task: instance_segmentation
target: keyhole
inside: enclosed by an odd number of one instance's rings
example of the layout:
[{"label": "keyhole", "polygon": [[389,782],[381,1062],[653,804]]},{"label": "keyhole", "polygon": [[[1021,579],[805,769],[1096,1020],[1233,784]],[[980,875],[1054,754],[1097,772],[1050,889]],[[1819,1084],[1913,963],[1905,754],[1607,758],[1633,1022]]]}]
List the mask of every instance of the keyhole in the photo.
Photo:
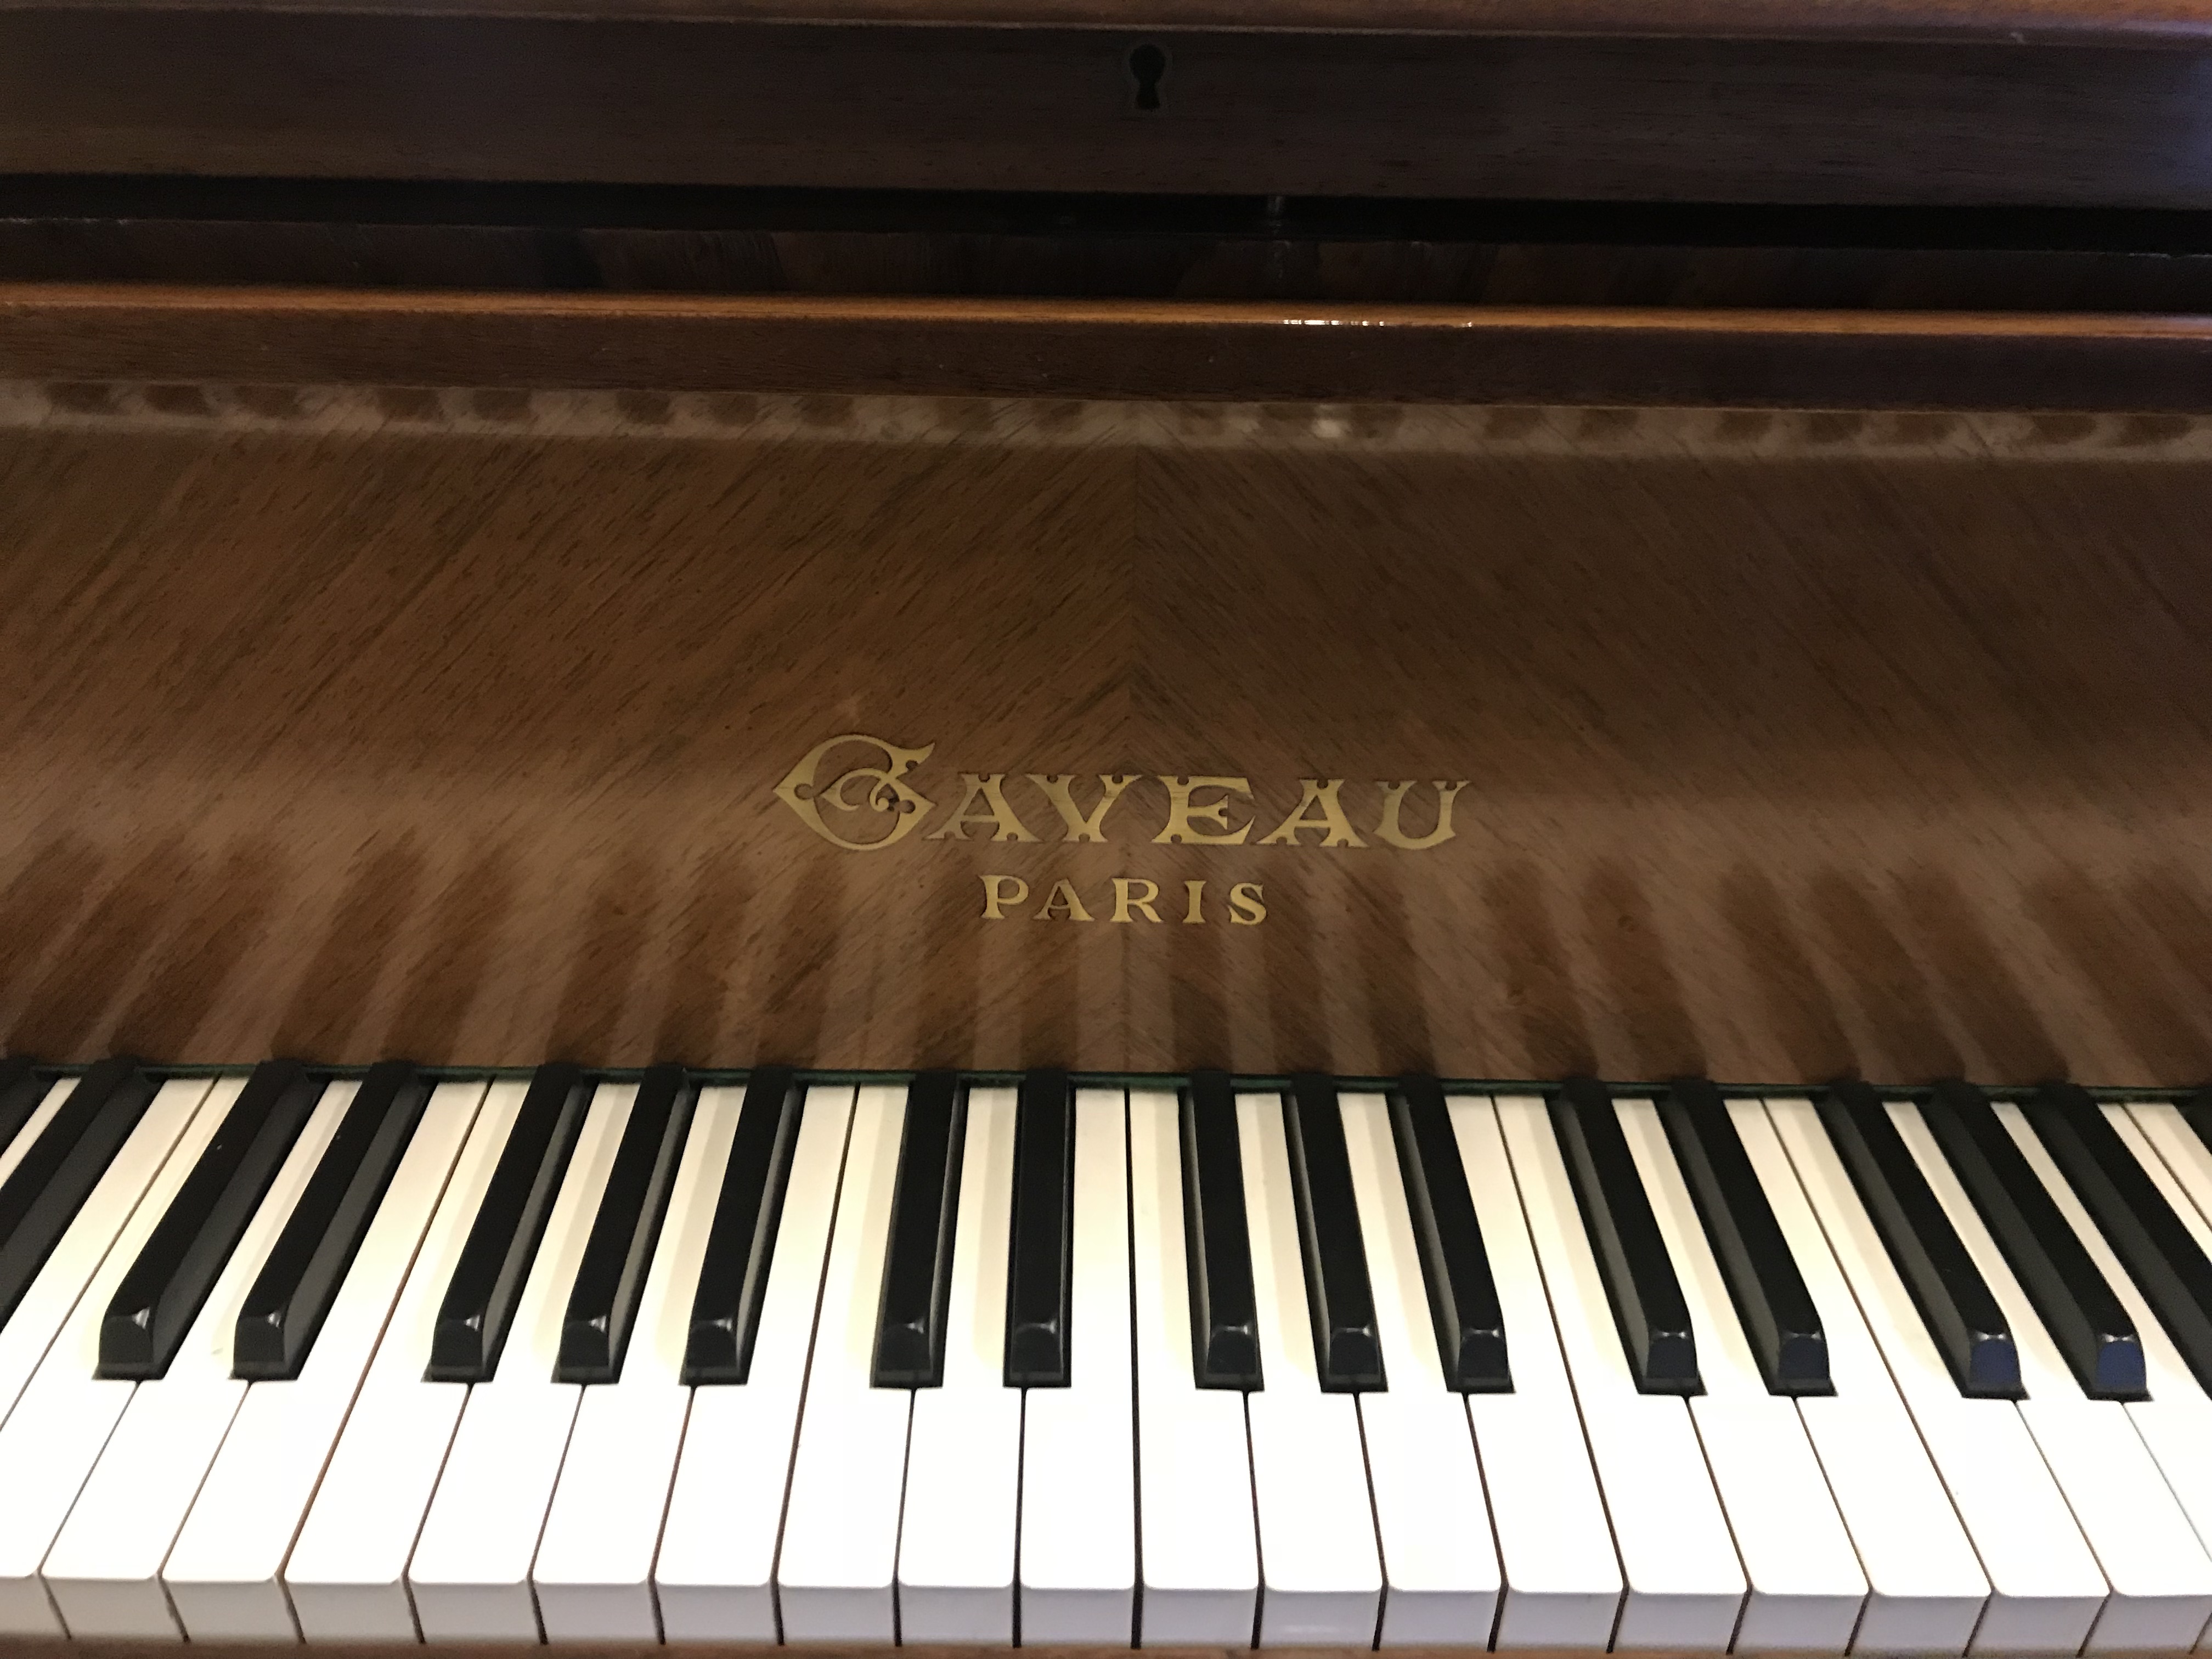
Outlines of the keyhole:
[{"label": "keyhole", "polygon": [[1169,66],[1169,58],[1164,48],[1152,42],[1137,46],[1130,53],[1127,62],[1136,85],[1134,106],[1139,111],[1156,112],[1163,108],[1159,88]]}]

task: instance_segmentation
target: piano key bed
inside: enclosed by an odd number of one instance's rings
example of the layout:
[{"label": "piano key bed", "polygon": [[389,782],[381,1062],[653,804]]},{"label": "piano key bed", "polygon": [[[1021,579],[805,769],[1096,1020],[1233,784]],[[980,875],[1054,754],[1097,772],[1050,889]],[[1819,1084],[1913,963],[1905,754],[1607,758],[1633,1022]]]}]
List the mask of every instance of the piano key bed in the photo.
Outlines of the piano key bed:
[{"label": "piano key bed", "polygon": [[1762,1094],[1707,1083],[1482,1085],[1406,1079],[716,1073],[320,1069],[283,1060],[233,1072],[156,1068],[0,1066],[0,1631],[32,1640],[1293,1646],[2014,1654],[2191,1650],[2212,1609],[2212,1099],[1972,1086]]}]

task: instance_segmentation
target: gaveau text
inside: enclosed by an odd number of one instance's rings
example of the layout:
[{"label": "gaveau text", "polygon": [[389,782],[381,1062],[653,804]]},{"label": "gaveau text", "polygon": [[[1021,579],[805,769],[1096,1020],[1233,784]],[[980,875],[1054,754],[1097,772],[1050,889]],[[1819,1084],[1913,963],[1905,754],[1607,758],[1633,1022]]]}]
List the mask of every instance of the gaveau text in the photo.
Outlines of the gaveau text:
[{"label": "gaveau text", "polygon": [[[908,748],[862,733],[845,733],[817,744],[781,781],[774,793],[816,836],[848,852],[878,852],[908,840],[1037,843],[1056,826],[1058,842],[1107,843],[1121,838],[1114,831],[1135,824],[1134,841],[1199,847],[1273,846],[1358,849],[1378,846],[1409,852],[1427,851],[1453,838],[1453,810],[1467,781],[1433,781],[1433,811],[1416,780],[1354,784],[1348,803],[1345,779],[1301,778],[1294,805],[1285,790],[1271,806],[1243,775],[1106,774],[1094,775],[1023,774],[958,772],[957,804],[939,817],[939,801],[922,793],[911,776],[934,753],[935,744]],[[981,919],[998,921],[1019,915],[1046,921],[1257,925],[1267,916],[1261,883],[1183,880],[1178,895],[1146,878],[1122,875],[1085,892],[1072,879],[1036,880],[1042,895],[1033,908],[1031,879],[1011,873],[983,873]],[[1135,786],[1152,783],[1160,817],[1148,823],[1116,811]]]},{"label": "gaveau text", "polygon": [[[1407,802],[1420,786],[1416,781],[1376,781],[1374,801],[1346,800],[1344,779],[1298,779],[1298,798],[1279,817],[1262,806],[1247,775],[1152,774],[1164,793],[1164,813],[1147,839],[1153,843],[1203,846],[1272,846],[1427,850],[1453,838],[1453,805],[1467,781],[1434,781],[1434,817],[1425,830],[1407,827]],[[938,802],[921,793],[908,775],[931,757],[935,744],[907,749],[865,734],[848,732],[819,743],[785,775],[774,792],[817,836],[854,853],[883,850],[906,840],[938,811]],[[1058,826],[1060,842],[1105,843],[1116,838],[1108,830],[1128,821],[1115,809],[1146,775],[1096,774],[1096,788],[1073,775],[1018,775],[1011,788],[1006,773],[960,772],[958,804],[921,839],[1034,842],[1044,839],[1032,825]],[[831,756],[855,745],[868,752],[851,763],[829,764]]]}]

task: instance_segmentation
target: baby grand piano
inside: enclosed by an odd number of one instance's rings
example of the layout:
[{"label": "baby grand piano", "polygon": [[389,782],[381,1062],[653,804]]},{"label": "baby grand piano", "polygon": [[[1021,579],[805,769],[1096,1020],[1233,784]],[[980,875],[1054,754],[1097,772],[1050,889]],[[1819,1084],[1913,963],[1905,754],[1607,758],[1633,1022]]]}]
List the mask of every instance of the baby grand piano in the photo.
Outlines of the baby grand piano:
[{"label": "baby grand piano", "polygon": [[2179,1655],[2212,1610],[2212,10],[2192,0],[0,0],[0,1634],[24,1652],[484,1644],[930,1647]]}]

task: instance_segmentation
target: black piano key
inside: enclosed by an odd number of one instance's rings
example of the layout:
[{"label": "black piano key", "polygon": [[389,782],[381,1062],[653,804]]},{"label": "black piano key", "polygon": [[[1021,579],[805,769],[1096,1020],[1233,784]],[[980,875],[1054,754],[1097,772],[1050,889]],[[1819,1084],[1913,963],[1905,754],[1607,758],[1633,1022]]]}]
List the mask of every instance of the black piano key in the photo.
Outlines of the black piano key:
[{"label": "black piano key", "polygon": [[154,1099],[157,1088],[135,1058],[121,1056],[95,1063],[81,1077],[0,1188],[0,1324],[13,1313],[61,1237]]},{"label": "black piano key", "polygon": [[163,1376],[323,1091],[325,1084],[297,1061],[280,1060],[258,1065],[118,1285],[101,1321],[96,1375],[104,1378],[150,1379]]},{"label": "black piano key", "polygon": [[441,1304],[425,1380],[471,1382],[489,1381],[495,1371],[518,1302],[584,1121],[592,1089],[578,1066],[557,1061],[538,1067],[534,1074]]},{"label": "black piano key", "polygon": [[1263,1386],[1236,1100],[1228,1076],[1218,1071],[1194,1072],[1181,1097],[1180,1130],[1188,1271],[1195,1385],[1203,1389],[1257,1389]]},{"label": "black piano key", "polygon": [[595,1384],[617,1381],[673,1183],[696,1093],[682,1065],[665,1064],[650,1067],[641,1078],[565,1310],[555,1372],[557,1382]]},{"label": "black piano key", "polygon": [[1372,1391],[1387,1388],[1374,1305],[1336,1088],[1327,1076],[1307,1073],[1294,1077],[1281,1105],[1320,1385],[1324,1392]]},{"label": "black piano key", "polygon": [[872,1383],[884,1389],[940,1386],[946,1337],[946,1307],[954,1246],[965,1115],[964,1091],[951,1072],[919,1073],[908,1088],[890,1217],[872,1369]]},{"label": "black piano key", "polygon": [[49,1088],[38,1074],[36,1062],[27,1057],[18,1056],[0,1060],[0,1151],[7,1148],[36,1110]]},{"label": "black piano key", "polygon": [[1956,1079],[1939,1080],[1921,1108],[1922,1115],[2026,1295],[2085,1391],[2096,1399],[2146,1398],[2146,1368],[2140,1340],[2128,1315],[1979,1088]]},{"label": "black piano key", "polygon": [[805,1091],[786,1066],[756,1067],[749,1078],[713,1219],[690,1317],[682,1379],[686,1384],[744,1384],[747,1380],[801,1115]]},{"label": "black piano key", "polygon": [[1504,1392],[1511,1389],[1507,1339],[1496,1290],[1445,1098],[1435,1077],[1403,1077],[1389,1095],[1393,1134],[1427,1291],[1446,1387],[1459,1392]]},{"label": "black piano key", "polygon": [[1833,1395],[1825,1334],[1816,1310],[1718,1091],[1704,1078],[1674,1082],[1657,1103],[1660,1117],[1769,1392],[1791,1396]]},{"label": "black piano key", "polygon": [[1066,1072],[1035,1069],[1023,1078],[1018,1100],[1003,1381],[1007,1387],[1066,1387],[1071,1382],[1070,1323],[1075,1129],[1073,1089]]},{"label": "black piano key", "polygon": [[2154,1311],[2199,1384],[2212,1391],[2212,1262],[2087,1091],[2070,1083],[2045,1084],[2022,1107],[2039,1138]]},{"label": "black piano key", "polygon": [[1970,1398],[2024,1398],[2017,1347],[1994,1296],[1871,1085],[1853,1079],[1835,1084],[1817,1103],[1818,1114],[1922,1320],[1962,1394]]},{"label": "black piano key", "polygon": [[1550,1102],[1550,1115],[1627,1358],[1639,1392],[1693,1395],[1704,1392],[1685,1298],[1605,1085],[1587,1078],[1568,1079]]},{"label": "black piano key", "polygon": [[232,1376],[249,1381],[296,1377],[403,1158],[424,1109],[430,1086],[408,1061],[386,1061],[370,1068],[240,1308],[234,1331]]}]

